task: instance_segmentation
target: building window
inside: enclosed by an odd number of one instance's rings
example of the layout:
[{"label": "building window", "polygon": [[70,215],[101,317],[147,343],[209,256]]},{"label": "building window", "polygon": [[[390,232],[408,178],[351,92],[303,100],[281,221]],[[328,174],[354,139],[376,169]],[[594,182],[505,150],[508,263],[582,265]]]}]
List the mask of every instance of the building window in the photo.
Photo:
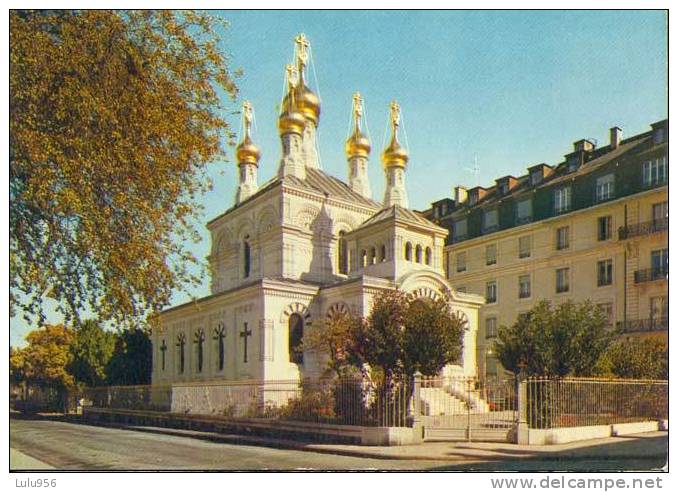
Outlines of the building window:
[{"label": "building window", "polygon": [[486,339],[491,339],[497,337],[497,320],[495,316],[486,318],[485,323],[485,329]]},{"label": "building window", "polygon": [[531,256],[531,244],[532,246],[531,236],[523,236],[519,238],[519,258],[527,258]]},{"label": "building window", "polygon": [[376,262],[376,248],[374,247],[372,247],[370,251],[370,265],[374,265]]},{"label": "building window", "polygon": [[461,252],[456,254],[456,270],[458,273],[463,272],[465,272],[467,268],[466,257],[466,252]]},{"label": "building window", "polygon": [[380,248],[380,262],[385,262],[386,260],[386,246],[382,244]]},{"label": "building window", "polygon": [[410,242],[407,242],[405,246],[405,260],[410,261],[412,261],[412,246]]},{"label": "building window", "polygon": [[608,200],[614,197],[614,174],[610,173],[596,179],[596,200],[599,202]]},{"label": "building window", "polygon": [[604,216],[598,218],[598,241],[602,241],[609,240],[611,237],[612,228],[611,225],[611,216]]},{"label": "building window", "polygon": [[498,211],[495,209],[489,210],[484,211],[483,218],[483,232],[486,233],[494,231],[498,229]]},{"label": "building window", "polygon": [[288,323],[288,337],[289,361],[296,364],[303,364],[303,352],[302,348],[304,324],[303,318],[297,313],[293,313],[289,318]]},{"label": "building window", "polygon": [[367,266],[368,257],[367,256],[367,250],[364,250],[364,248],[361,252],[361,257],[360,259],[361,263],[361,267],[364,268]]},{"label": "building window", "polygon": [[614,321],[613,316],[613,305],[610,301],[606,303],[601,303],[597,304],[597,306],[608,322],[608,326],[612,326]]},{"label": "building window", "polygon": [[556,293],[561,293],[569,291],[569,268],[561,268],[556,270]]},{"label": "building window", "polygon": [[668,319],[668,304],[666,296],[659,296],[655,297],[650,297],[650,318],[652,326],[659,323],[664,322]]},{"label": "building window", "polygon": [[568,186],[554,190],[554,210],[556,214],[564,213],[571,209],[571,188]]},{"label": "building window", "polygon": [[459,286],[461,287],[457,287],[455,290],[460,293],[465,293],[467,292],[467,288],[464,286]]},{"label": "building window", "polygon": [[665,201],[652,205],[652,220],[655,231],[656,230],[665,225],[669,215],[668,201]]},{"label": "building window", "polygon": [[492,265],[496,264],[497,261],[496,256],[497,252],[495,243],[491,245],[487,245],[486,248],[486,265]]},{"label": "building window", "polygon": [[652,279],[659,279],[668,275],[668,248],[665,249],[657,250],[651,252],[651,261]]},{"label": "building window", "polygon": [[453,242],[461,241],[467,239],[467,220],[465,219],[454,222],[453,229]]},{"label": "building window", "polygon": [[569,226],[565,226],[563,227],[557,228],[556,233],[556,249],[561,250],[569,248]]},{"label": "building window", "polygon": [[496,303],[497,301],[497,285],[496,281],[490,281],[486,283],[486,303]]},{"label": "building window", "polygon": [[215,329],[213,339],[217,342],[216,346],[217,352],[217,370],[221,372],[224,368],[225,362],[225,344],[224,340],[226,336],[226,331],[223,323],[219,323]]},{"label": "building window", "polygon": [[430,266],[431,265],[432,255],[432,251],[430,247],[426,247],[425,252],[425,264]]},{"label": "building window", "polygon": [[666,171],[666,157],[664,156],[656,159],[645,162],[642,169],[643,179],[643,185],[647,187],[653,186],[666,183],[667,174]]},{"label": "building window", "polygon": [[612,261],[610,258],[609,260],[597,261],[597,284],[600,288],[600,286],[606,286],[612,284],[613,274],[613,268]]},{"label": "building window", "polygon": [[345,237],[346,232],[342,230],[343,231],[339,231],[338,248],[338,270],[340,274],[348,274],[348,262],[347,241]]},{"label": "building window", "polygon": [[519,298],[522,299],[529,298],[531,295],[531,282],[530,275],[520,275],[519,278]]},{"label": "building window", "polygon": [[251,266],[251,249],[249,241],[249,235],[244,237],[243,250],[243,264],[244,278],[248,278],[250,276]]},{"label": "building window", "polygon": [[516,224],[522,224],[530,222],[532,219],[532,199],[526,199],[521,201],[517,202],[516,209]]},{"label": "building window", "polygon": [[422,263],[422,246],[418,244],[417,245],[415,249],[415,254],[416,262],[418,263]]}]

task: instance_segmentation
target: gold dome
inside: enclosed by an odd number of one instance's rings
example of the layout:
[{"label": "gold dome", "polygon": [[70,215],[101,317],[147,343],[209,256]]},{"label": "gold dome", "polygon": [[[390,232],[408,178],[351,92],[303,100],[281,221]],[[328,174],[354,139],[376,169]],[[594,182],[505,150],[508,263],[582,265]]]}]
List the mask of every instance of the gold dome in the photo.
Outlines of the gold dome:
[{"label": "gold dome", "polygon": [[290,133],[295,133],[302,136],[306,121],[306,120],[301,112],[297,111],[293,106],[291,109],[287,109],[279,116],[278,125],[281,136]]},{"label": "gold dome", "polygon": [[248,163],[258,165],[259,160],[261,155],[260,149],[254,144],[248,134],[247,134],[243,140],[236,148],[237,163]]},{"label": "gold dome", "polygon": [[409,159],[409,156],[407,150],[401,146],[396,137],[393,137],[390,144],[382,153],[381,157],[384,168],[395,167],[400,167],[405,168]]},{"label": "gold dome", "polygon": [[251,103],[244,100],[242,110],[244,132],[242,141],[238,145],[236,148],[236,155],[238,164],[250,163],[251,164],[257,165],[261,155],[260,149],[253,143],[250,136],[250,132],[253,119],[253,109]]},{"label": "gold dome", "polygon": [[345,145],[345,149],[348,159],[355,157],[368,157],[371,149],[370,141],[368,139],[357,127],[356,130],[347,140]]},{"label": "gold dome", "polygon": [[[319,122],[320,110],[320,101],[317,95],[303,83],[303,78],[294,89],[294,99],[297,110],[309,121],[310,121],[317,127]],[[288,111],[290,104],[290,93],[288,92],[283,101],[283,111]]]}]

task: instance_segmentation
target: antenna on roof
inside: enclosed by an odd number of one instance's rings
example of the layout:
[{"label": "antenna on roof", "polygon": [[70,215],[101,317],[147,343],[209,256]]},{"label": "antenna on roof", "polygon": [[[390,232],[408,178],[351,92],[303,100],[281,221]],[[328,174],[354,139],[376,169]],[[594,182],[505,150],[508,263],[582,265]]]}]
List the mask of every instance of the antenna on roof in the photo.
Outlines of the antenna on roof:
[{"label": "antenna on roof", "polygon": [[475,186],[479,186],[479,181],[480,169],[478,165],[478,158],[477,153],[474,153],[474,163],[472,168],[467,168],[469,167],[464,168],[464,170],[472,173],[475,177]]}]

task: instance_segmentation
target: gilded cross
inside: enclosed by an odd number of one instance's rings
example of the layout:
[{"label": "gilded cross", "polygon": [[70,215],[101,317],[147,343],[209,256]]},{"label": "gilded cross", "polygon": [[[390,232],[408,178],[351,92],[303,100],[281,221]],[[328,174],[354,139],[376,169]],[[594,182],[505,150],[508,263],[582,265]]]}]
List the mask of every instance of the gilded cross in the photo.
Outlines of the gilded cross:
[{"label": "gilded cross", "polygon": [[297,48],[297,56],[300,66],[302,67],[306,65],[308,58],[308,54],[307,49],[310,45],[310,44],[304,33],[300,33],[295,37],[295,41]]},{"label": "gilded cross", "polygon": [[363,113],[362,98],[359,92],[355,92],[353,95],[353,112],[356,129],[360,130],[360,120]]},{"label": "gilded cross", "polygon": [[392,126],[394,134],[400,123],[400,106],[395,100],[390,103],[390,113]]},{"label": "gilded cross", "polygon": [[252,122],[252,104],[248,101],[244,101],[242,106],[243,118],[245,136],[249,136]]},{"label": "gilded cross", "polygon": [[248,337],[252,335],[252,331],[248,329],[248,327],[247,323],[244,323],[244,329],[241,333],[240,331],[240,335],[243,339],[244,345],[244,363],[248,363]]}]

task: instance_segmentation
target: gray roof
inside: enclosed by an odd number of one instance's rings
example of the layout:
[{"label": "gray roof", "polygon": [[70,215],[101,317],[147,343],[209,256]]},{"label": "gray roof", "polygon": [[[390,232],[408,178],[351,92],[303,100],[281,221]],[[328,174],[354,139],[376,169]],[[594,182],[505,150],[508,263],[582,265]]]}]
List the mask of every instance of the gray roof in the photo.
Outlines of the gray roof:
[{"label": "gray roof", "polygon": [[440,226],[425,218],[417,212],[410,210],[399,205],[395,205],[385,208],[384,208],[369,218],[360,225],[358,229],[391,219],[394,220],[399,220],[431,228],[440,229]]}]

